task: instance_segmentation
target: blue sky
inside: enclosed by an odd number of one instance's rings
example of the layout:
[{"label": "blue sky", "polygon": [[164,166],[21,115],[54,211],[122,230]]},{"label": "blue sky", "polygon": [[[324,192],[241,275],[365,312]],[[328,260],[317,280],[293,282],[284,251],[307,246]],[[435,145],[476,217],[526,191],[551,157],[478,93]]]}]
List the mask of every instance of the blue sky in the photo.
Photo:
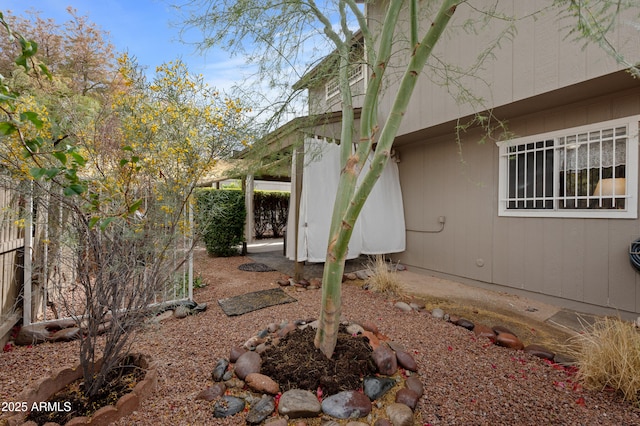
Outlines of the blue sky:
[{"label": "blue sky", "polygon": [[5,14],[9,9],[15,15],[23,15],[25,11],[33,9],[41,12],[41,18],[51,18],[60,24],[70,19],[70,15],[65,10],[70,6],[77,10],[79,16],[88,16],[89,21],[96,23],[101,29],[109,33],[109,39],[119,52],[127,51],[138,59],[139,64],[146,67],[151,71],[163,63],[180,58],[187,64],[191,73],[204,75],[207,82],[218,89],[223,90],[231,86],[241,73],[243,62],[241,57],[231,58],[227,52],[211,50],[204,54],[195,51],[194,46],[184,44],[179,41],[179,23],[170,6],[170,1],[162,0],[2,0],[0,8]]}]

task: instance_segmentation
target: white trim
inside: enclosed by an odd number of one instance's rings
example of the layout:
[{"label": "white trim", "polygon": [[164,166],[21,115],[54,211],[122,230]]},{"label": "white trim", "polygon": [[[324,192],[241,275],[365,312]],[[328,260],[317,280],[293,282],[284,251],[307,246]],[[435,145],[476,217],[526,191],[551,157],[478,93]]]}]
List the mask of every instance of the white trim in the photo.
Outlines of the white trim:
[{"label": "white trim", "polygon": [[[638,161],[639,127],[640,115],[628,117],[550,132],[512,139],[508,141],[498,142],[499,152],[498,205],[498,215],[508,217],[605,218],[615,218],[634,219],[638,217]],[[507,151],[508,147],[523,145],[548,140],[555,140],[566,135],[596,130],[609,127],[627,126],[628,134],[626,148],[626,161],[625,165],[626,173],[626,209],[507,209],[508,197],[508,185],[507,178],[508,172]],[[554,161],[554,189],[553,200],[559,199],[559,161]]]}]

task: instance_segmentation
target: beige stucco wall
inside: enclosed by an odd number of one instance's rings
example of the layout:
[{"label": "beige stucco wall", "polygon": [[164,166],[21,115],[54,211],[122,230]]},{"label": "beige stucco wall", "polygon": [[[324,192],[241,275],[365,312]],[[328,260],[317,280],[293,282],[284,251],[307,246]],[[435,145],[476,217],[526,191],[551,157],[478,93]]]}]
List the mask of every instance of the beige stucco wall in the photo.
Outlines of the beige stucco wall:
[{"label": "beige stucco wall", "polygon": [[[461,147],[457,144],[453,133],[432,137],[419,137],[396,146],[400,156],[399,166],[407,229],[407,250],[397,258],[415,270],[438,274],[544,298],[556,298],[557,302],[580,309],[598,312],[600,307],[611,308],[630,318],[635,318],[640,311],[640,275],[630,265],[628,254],[629,243],[640,237],[640,221],[636,219],[587,219],[498,217],[498,149],[495,143],[478,144],[483,132],[476,130],[464,134]],[[640,84],[633,88],[592,99],[520,115],[509,120],[509,130],[523,136],[640,114]],[[438,216],[446,216],[445,228],[441,233],[423,232],[439,230]]]}]

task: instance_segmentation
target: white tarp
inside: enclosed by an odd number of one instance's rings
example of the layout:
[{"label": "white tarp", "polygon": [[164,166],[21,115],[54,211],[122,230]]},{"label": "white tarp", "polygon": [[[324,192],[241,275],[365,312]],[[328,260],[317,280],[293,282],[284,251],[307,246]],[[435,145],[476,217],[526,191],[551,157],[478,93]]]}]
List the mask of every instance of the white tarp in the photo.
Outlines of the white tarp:
[{"label": "white tarp", "polygon": [[[330,222],[340,174],[339,146],[323,139],[305,138],[305,154],[298,237],[298,261],[321,262],[325,261],[329,235]],[[397,165],[394,161],[389,161],[367,200],[357,221],[349,245],[347,259],[353,259],[362,254],[383,254],[401,252],[405,250],[405,227],[403,205]],[[287,257],[295,261],[295,191],[291,191],[289,218],[287,229]],[[292,187],[295,187],[295,170],[292,174]]]}]

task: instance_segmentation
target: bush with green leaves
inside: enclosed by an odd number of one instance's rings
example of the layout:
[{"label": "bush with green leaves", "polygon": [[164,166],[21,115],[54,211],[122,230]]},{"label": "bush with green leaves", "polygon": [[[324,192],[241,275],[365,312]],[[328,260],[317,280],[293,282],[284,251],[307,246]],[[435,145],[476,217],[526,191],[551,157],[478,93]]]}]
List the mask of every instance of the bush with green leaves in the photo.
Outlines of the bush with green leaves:
[{"label": "bush with green leaves", "polygon": [[238,254],[238,246],[244,242],[244,231],[246,212],[243,192],[238,190],[199,189],[196,194],[196,219],[199,235],[202,239],[209,253],[216,256],[232,256]]}]

